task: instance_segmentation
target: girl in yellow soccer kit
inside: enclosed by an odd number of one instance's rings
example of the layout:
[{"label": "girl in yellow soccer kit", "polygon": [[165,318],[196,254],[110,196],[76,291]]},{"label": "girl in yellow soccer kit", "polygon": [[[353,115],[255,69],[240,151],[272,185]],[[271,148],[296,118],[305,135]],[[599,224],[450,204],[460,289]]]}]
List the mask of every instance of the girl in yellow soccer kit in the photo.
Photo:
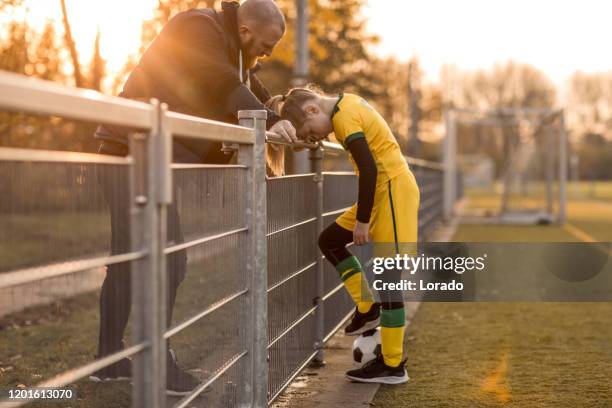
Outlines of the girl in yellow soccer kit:
[{"label": "girl in yellow soccer kit", "polygon": [[[346,249],[347,244],[363,245],[371,239],[375,245],[374,251],[388,251],[384,256],[392,256],[400,252],[414,255],[418,228],[418,211],[420,196],[415,178],[404,158],[397,142],[385,120],[362,98],[353,94],[346,93],[335,96],[322,95],[310,89],[296,88],[279,98],[281,116],[292,122],[300,139],[315,142],[323,139],[333,132],[336,138],[349,153],[359,178],[358,202],[324,230],[319,238],[319,246],[326,257],[336,268],[346,288],[356,304],[356,310],[351,322],[344,331],[349,335],[357,335],[381,325],[382,358],[378,358],[359,369],[347,372],[347,377],[354,381],[396,384],[406,382],[408,378],[402,359],[405,316],[401,294],[379,293],[382,303],[375,303],[359,260]],[[400,276],[395,270],[393,280],[399,280]]]}]

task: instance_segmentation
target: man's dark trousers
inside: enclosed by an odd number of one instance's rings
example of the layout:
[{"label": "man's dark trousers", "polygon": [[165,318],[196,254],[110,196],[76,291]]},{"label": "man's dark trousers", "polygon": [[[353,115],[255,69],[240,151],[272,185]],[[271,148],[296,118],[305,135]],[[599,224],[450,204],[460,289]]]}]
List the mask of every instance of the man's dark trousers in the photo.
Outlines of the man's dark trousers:
[{"label": "man's dark trousers", "polygon": [[[108,265],[106,276],[102,286],[100,298],[100,324],[98,358],[122,350],[124,346],[123,340],[124,332],[129,318],[131,303],[131,266],[128,262]],[[107,165],[97,167],[97,177],[109,207],[111,219],[111,255],[130,253],[130,202],[129,183],[125,176],[125,169]],[[178,288],[185,276],[187,259],[185,249],[171,254],[167,256],[167,324],[170,325]],[[184,242],[178,209],[175,198],[167,213],[167,243],[178,244]],[[100,153],[121,156],[127,155],[127,146],[105,142],[100,147]],[[176,196],[176,186],[173,194]]]}]

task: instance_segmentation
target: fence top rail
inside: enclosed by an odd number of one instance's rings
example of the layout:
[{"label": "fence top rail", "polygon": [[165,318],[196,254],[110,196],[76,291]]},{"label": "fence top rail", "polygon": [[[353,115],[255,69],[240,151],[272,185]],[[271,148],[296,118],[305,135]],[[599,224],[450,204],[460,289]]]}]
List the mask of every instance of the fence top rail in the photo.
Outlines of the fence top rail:
[{"label": "fence top rail", "polygon": [[426,168],[434,170],[440,170],[440,171],[444,170],[444,166],[442,163],[425,160],[411,157],[405,156],[405,159],[409,165]]},{"label": "fence top rail", "polygon": [[302,148],[311,149],[317,149],[319,144],[313,143],[299,142],[293,143],[289,142],[283,138],[274,133],[268,131],[266,134],[266,142],[270,144],[278,145],[282,145]]},{"label": "fence top rail", "polygon": [[296,147],[310,149],[316,149],[320,147],[329,152],[345,152],[344,148],[340,144],[332,142],[327,141],[323,141],[316,143],[301,142],[293,143],[287,141],[283,138],[271,132],[266,132],[266,142],[271,144],[291,146]]},{"label": "fence top rail", "polygon": [[320,143],[322,147],[326,152],[339,153],[345,153],[345,150],[340,144],[332,142],[327,141],[323,141]]},{"label": "fence top rail", "polygon": [[466,108],[451,108],[448,112],[452,113],[498,117],[500,115],[506,115],[510,116],[519,115],[540,115],[547,116],[561,113],[563,109],[550,107],[535,107],[531,108],[527,107],[522,108],[508,107],[501,107],[497,109],[488,109]]},{"label": "fence top rail", "polygon": [[[69,119],[123,126],[136,130],[149,130],[155,122],[156,107],[150,104],[119,97],[105,95],[97,91],[70,87],[52,82],[0,70],[0,109],[31,114],[58,116]],[[166,112],[171,132],[176,135],[212,141],[248,144],[254,144],[253,131],[248,128],[174,112]]]},{"label": "fence top rail", "polygon": [[151,127],[154,108],[148,104],[118,97],[104,95],[96,91],[69,87],[48,81],[29,77],[0,70],[0,109],[11,111],[64,117],[69,119],[110,124],[145,130]]},{"label": "fence top rail", "polygon": [[184,114],[176,112],[167,112],[167,117],[170,123],[170,131],[175,135],[210,141],[244,144],[254,144],[255,138],[253,130],[248,128]]},{"label": "fence top rail", "polygon": [[353,171],[323,171],[322,173],[323,175],[332,176],[354,176],[357,174]]},{"label": "fence top rail", "polygon": [[[59,116],[71,119],[110,124],[145,130],[149,130],[154,122],[153,117],[156,109],[153,105],[118,97],[104,95],[96,91],[69,87],[48,81],[4,71],[0,71],[0,109],[37,114]],[[252,129],[175,112],[165,112],[169,123],[170,132],[175,135],[211,141],[244,144],[254,144],[255,138]],[[267,131],[265,140],[269,143],[312,149],[322,147],[325,151],[333,154],[345,151],[341,145],[333,142],[308,143],[304,142],[290,143],[273,133]],[[408,163],[431,168],[442,169],[440,164],[407,157]]]},{"label": "fence top rail", "polygon": [[[318,143],[307,143],[305,142],[291,143],[279,136],[270,132],[266,132],[266,142],[271,144],[284,145],[312,149],[320,147],[327,152],[331,152],[332,154],[345,153],[345,149],[340,144],[328,141],[322,141]],[[405,156],[406,161],[411,165],[437,170],[443,170],[444,168],[443,163],[434,162]]]},{"label": "fence top rail", "polygon": [[131,164],[131,157],[118,157],[98,154],[61,151],[40,150],[16,148],[4,147],[0,147],[0,162],[33,162],[56,163],[109,164],[112,165],[127,165]]}]

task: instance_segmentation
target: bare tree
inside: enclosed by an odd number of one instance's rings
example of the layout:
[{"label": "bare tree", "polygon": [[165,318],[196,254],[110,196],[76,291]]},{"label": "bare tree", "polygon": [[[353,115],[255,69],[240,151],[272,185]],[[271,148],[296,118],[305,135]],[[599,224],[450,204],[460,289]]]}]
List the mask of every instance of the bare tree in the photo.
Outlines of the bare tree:
[{"label": "bare tree", "polygon": [[84,83],[78,58],[78,54],[75,43],[72,36],[71,31],[65,0],[60,0],[63,16],[63,22],[65,33],[65,41],[70,53],[74,71],[75,85],[78,87],[84,87]]},{"label": "bare tree", "polygon": [[416,57],[413,57],[408,64],[408,93],[410,124],[408,134],[409,132],[409,148],[408,150],[413,157],[420,157],[420,141],[418,136],[419,132],[419,123],[421,119],[421,110],[420,103],[422,95],[420,86],[421,84],[421,72]]},{"label": "bare tree", "polygon": [[6,9],[19,7],[23,4],[23,0],[0,0],[0,11],[2,11]]},{"label": "bare tree", "polygon": [[100,32],[98,28],[94,46],[94,53],[91,62],[90,67],[89,80],[89,84],[92,89],[100,91],[101,89],[102,81],[105,75],[105,62],[102,57],[100,53]]},{"label": "bare tree", "polygon": [[568,112],[568,119],[569,123],[576,135],[581,137],[587,134],[597,134],[607,137],[612,137],[612,72],[587,74],[578,72],[572,76],[569,85]]}]

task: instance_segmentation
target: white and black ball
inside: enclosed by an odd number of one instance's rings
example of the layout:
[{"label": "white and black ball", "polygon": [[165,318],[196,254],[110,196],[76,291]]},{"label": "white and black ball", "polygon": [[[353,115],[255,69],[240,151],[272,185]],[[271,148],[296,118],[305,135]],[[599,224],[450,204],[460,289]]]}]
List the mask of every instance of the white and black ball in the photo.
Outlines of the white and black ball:
[{"label": "white and black ball", "polygon": [[380,328],[367,331],[360,335],[354,340],[352,349],[354,365],[358,367],[362,367],[366,363],[374,359],[382,353],[381,348],[381,341]]}]

